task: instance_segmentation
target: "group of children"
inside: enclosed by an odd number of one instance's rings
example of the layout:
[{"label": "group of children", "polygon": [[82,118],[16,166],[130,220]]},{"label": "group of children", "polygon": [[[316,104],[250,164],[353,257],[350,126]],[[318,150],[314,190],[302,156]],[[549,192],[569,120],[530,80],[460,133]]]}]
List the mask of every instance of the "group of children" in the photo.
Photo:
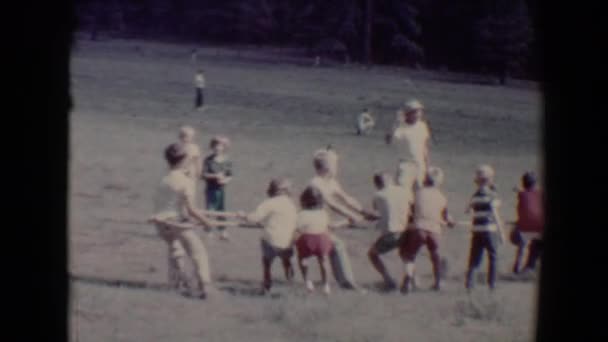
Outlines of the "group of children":
[{"label": "group of children", "polygon": [[[345,244],[333,231],[364,221],[375,222],[381,234],[368,250],[368,259],[382,277],[387,289],[396,289],[398,285],[382,262],[381,255],[397,250],[405,266],[405,274],[399,288],[404,295],[416,287],[415,260],[420,248],[427,246],[435,275],[432,290],[440,290],[441,264],[439,249],[443,226],[453,228],[456,224],[448,212],[446,198],[440,189],[445,175],[440,168],[430,166],[428,149],[429,129],[422,117],[423,105],[417,100],[408,102],[399,112],[397,124],[386,138],[387,143],[404,142],[406,152],[395,173],[377,172],[372,178],[376,191],[369,211],[344,190],[338,181],[338,156],[331,146],[315,152],[313,156],[314,176],[299,196],[300,211],[292,199],[293,184],[287,178],[271,179],[267,189],[268,197],[250,213],[225,211],[225,186],[232,178],[232,166],[225,153],[230,141],[224,137],[213,137],[210,146],[213,153],[201,161],[201,150],[193,143],[194,129],[184,126],[180,131],[180,141],[167,147],[164,154],[171,171],[163,178],[157,197],[156,213],[151,219],[169,248],[169,280],[173,286],[182,287],[186,279],[183,266],[185,256],[192,258],[201,296],[206,296],[213,291],[206,250],[195,229],[201,225],[209,230],[214,226],[220,227],[223,239],[228,239],[225,227],[247,224],[264,228],[260,242],[263,270],[262,292],[268,292],[272,286],[271,264],[278,257],[281,261],[287,281],[293,280],[295,273],[290,259],[297,253],[297,263],[308,291],[315,291],[315,286],[308,273],[311,258],[316,259],[321,275],[322,290],[326,295],[331,292],[328,274],[330,269],[340,287],[365,292],[355,281]],[[488,165],[481,165],[476,171],[474,180],[477,186],[466,211],[471,214],[472,236],[465,286],[469,290],[473,288],[474,273],[481,263],[484,250],[488,252],[488,284],[491,289],[495,287],[498,244],[504,240],[502,222],[498,210],[500,203],[494,184],[494,170]],[[527,172],[522,179],[523,188],[518,193],[518,222],[510,236],[518,251],[513,271],[518,272],[526,241],[531,241],[525,271],[534,269],[540,252],[543,226],[542,194],[538,188],[534,174]],[[196,184],[199,179],[206,180],[206,211],[196,208]],[[342,216],[343,220],[331,221],[330,212]]]}]

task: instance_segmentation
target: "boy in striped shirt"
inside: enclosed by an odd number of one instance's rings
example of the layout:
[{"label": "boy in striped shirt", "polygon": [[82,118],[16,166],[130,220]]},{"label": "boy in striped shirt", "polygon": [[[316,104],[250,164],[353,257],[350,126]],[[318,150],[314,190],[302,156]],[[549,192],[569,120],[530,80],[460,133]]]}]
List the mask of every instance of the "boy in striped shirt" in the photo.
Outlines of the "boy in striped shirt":
[{"label": "boy in striped shirt", "polygon": [[497,253],[498,245],[505,239],[502,235],[502,224],[498,213],[498,209],[501,203],[496,191],[494,184],[494,171],[492,167],[488,165],[480,165],[476,171],[475,182],[478,187],[477,191],[473,195],[466,213],[473,213],[472,226],[473,226],[469,259],[468,269],[466,273],[466,280],[465,287],[470,291],[474,285],[474,272],[479,266],[482,260],[484,250],[488,251],[488,268],[487,281],[488,285],[491,290],[495,289],[497,257]]}]

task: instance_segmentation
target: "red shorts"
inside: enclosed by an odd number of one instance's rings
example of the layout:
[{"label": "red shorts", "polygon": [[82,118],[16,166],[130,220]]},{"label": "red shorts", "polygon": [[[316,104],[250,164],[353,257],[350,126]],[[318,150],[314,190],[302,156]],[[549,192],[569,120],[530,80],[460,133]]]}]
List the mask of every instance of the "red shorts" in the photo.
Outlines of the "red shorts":
[{"label": "red shorts", "polygon": [[420,229],[408,229],[404,234],[404,238],[402,239],[402,243],[399,250],[400,255],[403,260],[407,262],[413,262],[420,248],[425,245],[431,254],[437,251],[439,247],[439,234]]},{"label": "red shorts", "polygon": [[333,244],[329,235],[327,234],[302,234],[296,242],[296,247],[299,259],[307,258],[311,256],[315,256],[320,257],[329,255],[333,247]]}]

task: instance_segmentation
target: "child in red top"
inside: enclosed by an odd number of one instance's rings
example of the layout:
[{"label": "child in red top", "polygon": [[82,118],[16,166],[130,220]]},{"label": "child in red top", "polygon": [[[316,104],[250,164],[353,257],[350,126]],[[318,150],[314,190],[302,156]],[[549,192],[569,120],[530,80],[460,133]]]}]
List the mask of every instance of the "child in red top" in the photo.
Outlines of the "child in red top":
[{"label": "child in red top", "polygon": [[537,261],[540,255],[543,229],[544,229],[544,219],[543,194],[537,185],[537,180],[535,174],[531,172],[526,172],[521,178],[523,189],[518,192],[517,212],[518,218],[514,231],[512,233],[511,240],[518,248],[513,268],[513,273],[520,273],[519,269],[524,249],[528,244],[528,257],[522,273],[534,270]]}]

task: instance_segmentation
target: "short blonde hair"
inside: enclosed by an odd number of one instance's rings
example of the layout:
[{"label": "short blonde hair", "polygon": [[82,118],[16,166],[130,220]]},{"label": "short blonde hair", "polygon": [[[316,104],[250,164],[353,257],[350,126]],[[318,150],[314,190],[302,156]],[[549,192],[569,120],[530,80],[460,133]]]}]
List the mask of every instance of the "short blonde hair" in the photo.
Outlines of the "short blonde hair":
[{"label": "short blonde hair", "polygon": [[179,130],[179,137],[187,137],[192,138],[194,137],[196,132],[194,128],[188,125],[183,125],[185,126],[181,126]]},{"label": "short blonde hair", "polygon": [[490,181],[494,179],[495,173],[494,169],[490,165],[486,164],[482,164],[477,167],[475,174],[476,178],[485,180]]}]

